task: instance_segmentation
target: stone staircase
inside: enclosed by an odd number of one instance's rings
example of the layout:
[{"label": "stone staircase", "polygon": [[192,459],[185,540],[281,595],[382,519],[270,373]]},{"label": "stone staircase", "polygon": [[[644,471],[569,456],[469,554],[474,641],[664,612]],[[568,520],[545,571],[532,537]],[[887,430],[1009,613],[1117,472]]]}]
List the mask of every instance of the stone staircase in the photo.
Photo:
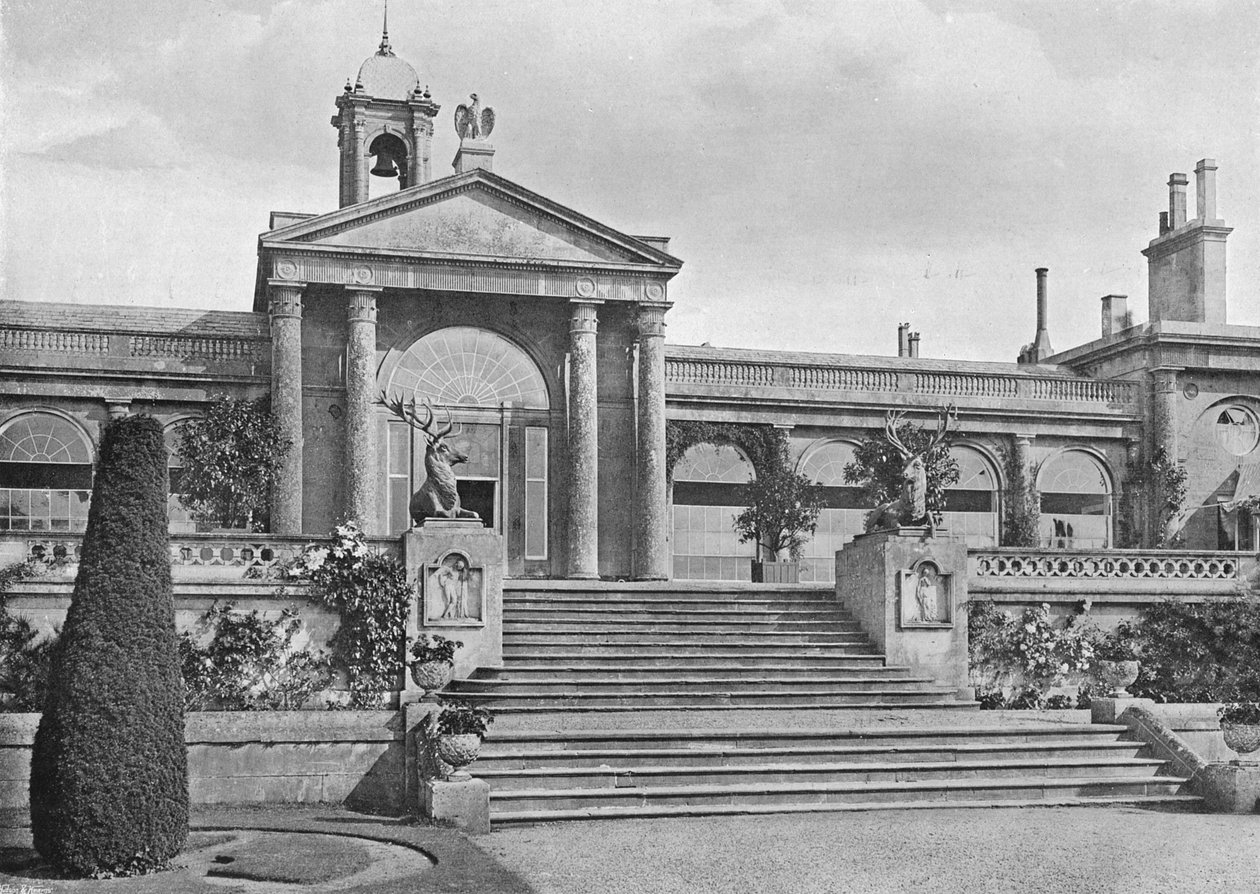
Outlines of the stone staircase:
[{"label": "stone staircase", "polygon": [[1198,800],[1178,793],[1185,780],[1159,774],[1160,761],[1141,757],[1141,744],[1120,741],[1124,727],[1042,722],[1035,717],[997,723],[945,686],[886,663],[828,588],[700,584],[586,584],[509,581],[504,594],[504,668],[478,670],[470,679],[453,682],[446,692],[491,707],[497,715],[473,773],[491,784],[492,821],[499,823],[570,819],[1005,804],[1136,803],[1188,807]]}]

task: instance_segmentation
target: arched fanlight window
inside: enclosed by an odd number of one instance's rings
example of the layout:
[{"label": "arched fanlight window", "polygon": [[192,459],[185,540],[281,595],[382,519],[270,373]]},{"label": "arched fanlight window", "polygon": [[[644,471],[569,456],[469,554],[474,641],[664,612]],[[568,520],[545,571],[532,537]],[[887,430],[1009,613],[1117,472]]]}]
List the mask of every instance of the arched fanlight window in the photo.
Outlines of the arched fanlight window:
[{"label": "arched fanlight window", "polygon": [[965,536],[969,545],[975,547],[986,547],[996,545],[998,537],[997,502],[998,485],[995,470],[980,451],[972,447],[958,445],[951,448],[951,454],[959,465],[959,480],[946,493],[944,524],[953,533]]},{"label": "arched fanlight window", "polygon": [[752,464],[734,446],[704,444],[693,446],[679,460],[674,469],[673,478],[674,482],[694,482],[746,484],[755,474]]},{"label": "arched fanlight window", "polygon": [[1110,545],[1111,484],[1109,476],[1099,461],[1090,454],[1079,450],[1067,450],[1050,457],[1042,467],[1037,483],[1041,496],[1041,537],[1043,545],[1067,548],[1103,548]]},{"label": "arched fanlight window", "polygon": [[824,508],[819,514],[814,535],[803,547],[800,565],[800,580],[827,582],[834,580],[835,553],[847,542],[863,531],[865,517],[870,508],[863,487],[847,484],[844,479],[844,467],[854,460],[855,444],[843,441],[826,441],[806,451],[799,472],[824,488]]},{"label": "arched fanlight window", "polygon": [[506,403],[516,408],[548,409],[549,399],[545,381],[537,365],[520,347],[494,332],[473,327],[447,327],[420,338],[405,351],[391,377],[386,390],[391,394],[415,395],[439,405],[494,408]]},{"label": "arched fanlight window", "polygon": [[678,460],[673,473],[673,519],[672,538],[675,579],[696,579],[747,580],[750,571],[749,564],[753,551],[750,545],[740,544],[733,528],[733,517],[744,508],[743,488],[755,475],[753,465],[739,450],[730,445],[699,444],[693,446]]},{"label": "arched fanlight window", "polygon": [[27,531],[81,531],[85,529],[91,490],[93,453],[91,444],[79,428],[69,421],[51,413],[34,412],[21,415],[0,429],[0,530]]}]

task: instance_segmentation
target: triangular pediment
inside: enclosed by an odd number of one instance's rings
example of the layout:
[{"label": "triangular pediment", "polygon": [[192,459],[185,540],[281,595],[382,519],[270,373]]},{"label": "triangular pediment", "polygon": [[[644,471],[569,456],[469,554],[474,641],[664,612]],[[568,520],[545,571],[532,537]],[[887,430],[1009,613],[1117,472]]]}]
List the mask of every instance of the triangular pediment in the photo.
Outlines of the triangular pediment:
[{"label": "triangular pediment", "polygon": [[621,264],[677,266],[679,262],[654,246],[600,224],[516,186],[505,179],[481,170],[448,178],[292,224],[264,235],[262,241],[272,247],[303,245],[352,249],[379,254],[462,256],[510,260],[565,262],[578,265]]}]

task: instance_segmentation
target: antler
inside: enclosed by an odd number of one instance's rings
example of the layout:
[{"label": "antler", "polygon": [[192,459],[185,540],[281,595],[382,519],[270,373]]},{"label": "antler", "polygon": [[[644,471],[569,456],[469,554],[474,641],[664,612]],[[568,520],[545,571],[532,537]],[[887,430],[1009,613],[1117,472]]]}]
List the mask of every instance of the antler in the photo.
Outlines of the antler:
[{"label": "antler", "polygon": [[449,432],[449,427],[446,432],[434,433],[431,428],[434,417],[432,407],[427,398],[423,403],[427,418],[422,421],[416,413],[416,403],[413,396],[409,406],[404,403],[401,396],[390,399],[383,390],[376,403],[389,409],[393,415],[410,426],[419,430],[432,440],[438,440]]},{"label": "antler", "polygon": [[[439,440],[450,434],[454,426],[450,410],[444,407],[444,411],[447,416],[447,422],[444,428],[433,435],[435,440]],[[432,419],[432,409],[426,400],[426,405],[429,409],[430,415]]]},{"label": "antler", "polygon": [[904,445],[897,434],[897,430],[904,418],[904,412],[891,410],[886,414],[885,427],[885,435],[887,440],[899,453],[904,460],[909,460],[913,455]]},{"label": "antler", "polygon": [[951,418],[957,423],[957,413],[955,404],[950,404],[945,407],[938,409],[937,431],[932,437],[928,445],[923,452],[925,456],[929,453],[943,441],[948,434]]}]

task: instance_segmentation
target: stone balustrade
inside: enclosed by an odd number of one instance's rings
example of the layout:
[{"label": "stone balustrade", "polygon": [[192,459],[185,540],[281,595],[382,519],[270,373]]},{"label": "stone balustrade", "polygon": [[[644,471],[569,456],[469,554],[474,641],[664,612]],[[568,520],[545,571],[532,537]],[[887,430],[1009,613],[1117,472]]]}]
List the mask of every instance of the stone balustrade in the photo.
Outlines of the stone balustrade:
[{"label": "stone balustrade", "polygon": [[255,364],[268,362],[270,342],[266,337],[251,338],[227,336],[188,337],[184,336],[111,333],[105,332],[0,327],[0,348],[20,351],[49,352],[71,355],[114,356],[118,355],[138,360],[170,360],[217,363],[243,362]]},{"label": "stone balustrade", "polygon": [[1082,551],[1002,549],[998,550],[972,550],[971,557],[973,576],[980,578],[1043,578],[1050,579],[1180,581],[1238,581],[1241,577],[1242,555],[1217,552],[1112,550],[1104,551]]},{"label": "stone balustrade", "polygon": [[127,339],[130,357],[191,360],[195,359],[216,362],[231,362],[236,361],[259,362],[269,358],[269,341],[262,339],[250,339],[223,337],[198,337],[132,335]]},{"label": "stone balustrade", "polygon": [[[263,534],[188,534],[172,536],[169,541],[169,551],[173,570],[182,569],[239,569],[241,574],[248,572],[258,573],[296,558],[306,546],[330,541],[323,538],[304,539]],[[11,543],[17,541],[25,545],[20,554],[30,559],[61,559],[73,564],[79,560],[81,549],[81,534],[39,533],[24,535],[10,535],[0,538]],[[401,560],[401,546],[397,538],[368,538],[373,551]]]},{"label": "stone balustrade", "polygon": [[101,355],[108,354],[110,350],[110,335],[106,333],[0,328],[0,348],[13,350],[48,351],[63,353]]},{"label": "stone balustrade", "polygon": [[738,387],[783,387],[824,391],[833,390],[879,392],[899,392],[940,397],[969,397],[1136,406],[1137,394],[1135,383],[1121,380],[1078,379],[1059,376],[1039,376],[943,371],[924,371],[748,362],[673,357],[666,360],[666,380],[669,384]]}]

